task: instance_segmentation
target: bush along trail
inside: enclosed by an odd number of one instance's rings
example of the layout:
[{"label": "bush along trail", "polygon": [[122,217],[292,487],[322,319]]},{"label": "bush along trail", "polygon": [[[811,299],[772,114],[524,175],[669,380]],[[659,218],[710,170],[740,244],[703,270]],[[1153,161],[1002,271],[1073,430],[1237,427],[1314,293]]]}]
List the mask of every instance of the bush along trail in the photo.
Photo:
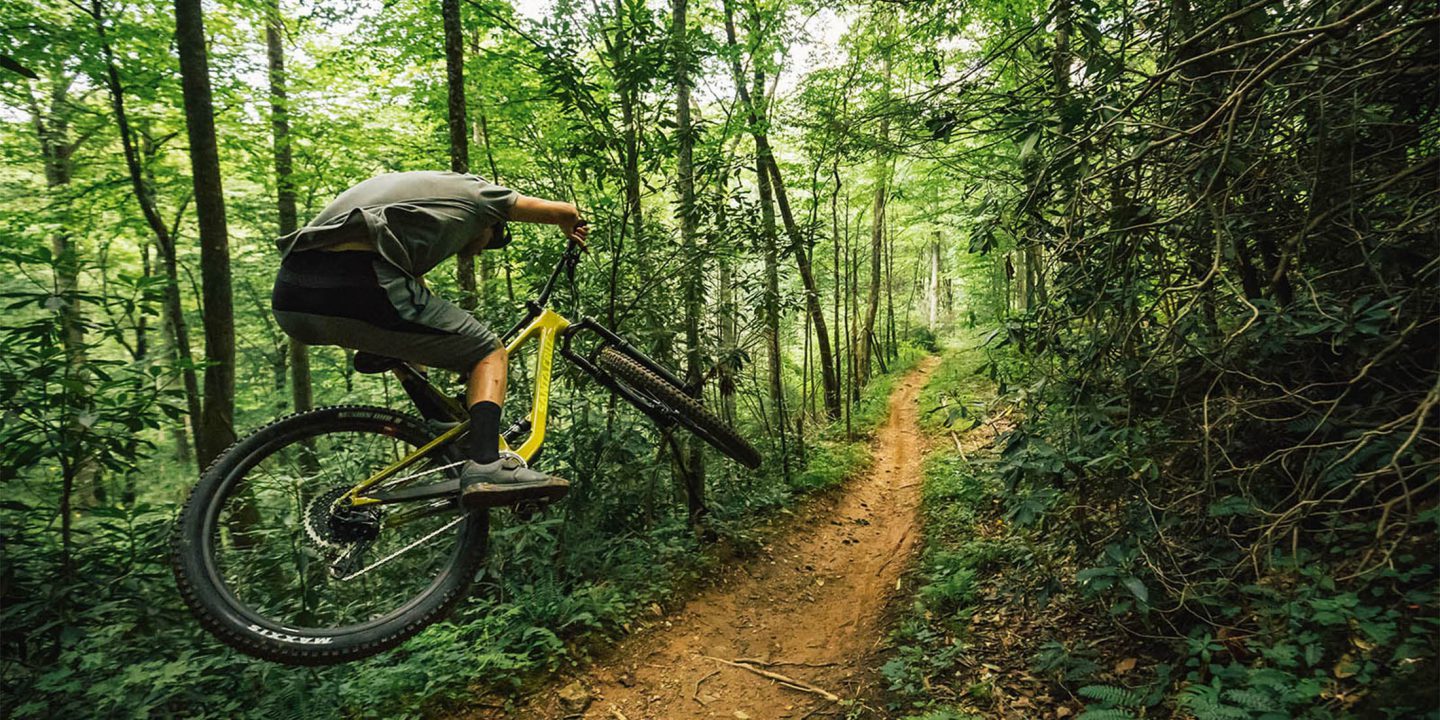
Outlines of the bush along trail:
[{"label": "bush along trail", "polygon": [[[985,376],[1015,360],[1003,343],[992,343],[988,353],[971,337],[971,348],[948,354],[931,375],[919,399],[922,426],[937,443],[925,461],[921,516],[926,536],[906,589],[914,600],[897,621],[882,665],[887,716],[916,720],[1021,719],[1127,720],[1174,717],[1201,720],[1283,720],[1287,718],[1437,718],[1437,711],[1425,707],[1437,689],[1432,672],[1415,660],[1433,640],[1433,616],[1408,623],[1403,615],[1433,604],[1433,565],[1422,562],[1410,571],[1388,570],[1355,590],[1342,588],[1314,568],[1283,566],[1243,591],[1251,597],[1246,607],[1215,607],[1217,617],[1245,613],[1258,630],[1196,627],[1177,639],[1157,615],[1155,591],[1141,576],[1143,563],[1112,529],[1090,541],[1103,549],[1092,555],[1057,533],[1053,517],[1081,519],[1095,511],[1058,492],[1041,498],[1017,491],[1015,480],[1035,458],[1025,439],[1036,420],[1019,412],[1015,393],[1000,394]],[[1387,696],[1374,696],[1362,687],[1387,671],[1416,682],[1390,684]]]},{"label": "bush along trail", "polygon": [[920,470],[928,441],[918,427],[916,398],[940,359],[928,356],[910,374],[898,380],[888,406],[888,418],[874,435],[871,466],[800,510],[749,559],[739,563],[681,607],[620,644],[584,672],[556,680],[519,707],[475,711],[470,717],[678,719],[682,718],[792,718],[878,715],[868,701],[879,688],[876,659],[886,637],[886,610],[914,547],[919,543]]}]

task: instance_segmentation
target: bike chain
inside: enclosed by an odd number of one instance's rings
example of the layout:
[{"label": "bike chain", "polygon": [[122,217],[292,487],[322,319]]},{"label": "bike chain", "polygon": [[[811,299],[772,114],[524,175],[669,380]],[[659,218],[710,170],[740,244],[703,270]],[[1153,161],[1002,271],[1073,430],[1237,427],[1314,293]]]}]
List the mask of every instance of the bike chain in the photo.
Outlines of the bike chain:
[{"label": "bike chain", "polygon": [[[307,537],[315,545],[334,554],[330,562],[330,573],[336,580],[347,581],[355,578],[426,542],[465,519],[463,515],[375,562],[358,570],[350,571],[378,535],[381,510],[377,508],[337,508],[337,504],[347,495],[351,488],[343,485],[333,487],[317,496],[310,504],[305,516],[304,526]],[[463,460],[387,481],[384,486],[393,487],[422,476],[444,471],[463,464]],[[352,528],[345,527],[351,523],[368,527],[355,536],[347,537]],[[344,519],[336,517],[337,512],[353,513],[363,517],[358,519]],[[512,455],[524,464],[517,454],[507,450],[503,454]],[[367,531],[375,533],[366,538]]]}]

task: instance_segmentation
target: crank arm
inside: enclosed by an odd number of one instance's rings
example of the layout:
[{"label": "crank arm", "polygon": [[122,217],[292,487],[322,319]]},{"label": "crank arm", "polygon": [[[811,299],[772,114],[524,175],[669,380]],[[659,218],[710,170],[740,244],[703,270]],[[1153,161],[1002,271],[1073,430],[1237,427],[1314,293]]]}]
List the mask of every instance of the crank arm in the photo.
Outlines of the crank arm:
[{"label": "crank arm", "polygon": [[448,499],[458,498],[460,491],[460,480],[457,478],[436,483],[403,488],[371,494],[366,496],[378,504],[393,504],[427,500]]},{"label": "crank arm", "polygon": [[382,526],[386,529],[393,529],[430,517],[438,515],[452,515],[463,512],[454,497],[443,501],[432,501],[428,504],[409,507],[386,515],[382,521]]}]

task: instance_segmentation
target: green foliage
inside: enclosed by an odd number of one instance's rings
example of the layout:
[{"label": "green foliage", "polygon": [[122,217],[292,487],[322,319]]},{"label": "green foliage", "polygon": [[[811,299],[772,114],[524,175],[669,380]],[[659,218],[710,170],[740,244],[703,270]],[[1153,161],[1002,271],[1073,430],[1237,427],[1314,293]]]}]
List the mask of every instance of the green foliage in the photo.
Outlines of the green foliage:
[{"label": "green foliage", "polygon": [[1102,706],[1096,710],[1136,708],[1142,704],[1143,695],[1131,689],[1104,685],[1090,685],[1079,688],[1077,692],[1080,696],[1096,701]]},{"label": "green foliage", "polygon": [[[936,686],[948,682],[961,658],[967,654],[966,642],[972,612],[978,601],[978,579],[989,575],[998,564],[1027,561],[1025,547],[1005,540],[977,537],[973,529],[984,509],[995,499],[1000,487],[985,473],[989,458],[966,458],[949,451],[933,451],[925,460],[922,493],[926,538],[911,611],[902,617],[893,633],[894,654],[880,668],[889,690],[904,708],[920,709],[933,706]],[[958,390],[977,401],[987,396],[987,388],[972,376],[981,355],[973,345],[962,352],[945,355],[918,396],[921,416]],[[963,717],[941,706],[925,717]],[[966,693],[976,697],[988,691],[983,687],[965,688]]]},{"label": "green foliage", "polygon": [[932,353],[940,351],[939,341],[937,336],[934,331],[927,327],[918,326],[911,329],[906,338],[906,341],[918,348]]},{"label": "green foliage", "polygon": [[[1082,16],[1108,17],[1105,7],[1076,9],[1072,51],[1085,62],[1092,81],[1067,86],[1060,106],[1053,97],[1026,103],[1012,130],[1023,189],[997,188],[979,252],[1005,252],[1007,240],[1020,247],[1010,258],[1034,284],[995,341],[1006,354],[991,366],[1022,419],[1006,437],[996,470],[1007,486],[1006,515],[1023,531],[1044,535],[1043,554],[1074,566],[1073,589],[1095,610],[1150,641],[1177,669],[1145,686],[1176,712],[1201,718],[1406,717],[1435,711],[1433,687],[1437,666],[1433,559],[1403,548],[1434,546],[1436,528],[1419,518],[1436,496],[1413,483],[1434,473],[1440,454],[1413,439],[1433,401],[1437,354],[1435,333],[1418,334],[1440,307],[1433,247],[1400,207],[1419,190],[1410,180],[1433,181],[1432,141],[1380,129],[1381,121],[1433,128],[1436,107],[1415,104],[1397,69],[1423,45],[1387,37],[1395,25],[1420,21],[1402,4],[1354,17],[1323,3],[1298,3],[1237,20],[1208,5],[1187,16],[1157,7],[1147,20],[1117,15],[1103,34],[1087,34]],[[1212,102],[1240,91],[1237,80],[1202,80],[1142,88],[1116,71],[1142,57],[1163,75],[1203,62],[1245,76],[1260,66],[1245,46],[1273,56],[1263,89],[1229,109],[1228,123],[1204,122]],[[1346,23],[1347,31],[1302,48],[1280,38],[1332,20]],[[1362,135],[1387,148],[1363,164],[1342,166],[1333,154],[1365,144]],[[1098,696],[1091,684],[1092,711],[1130,712],[1118,695]],[[1188,40],[1176,47],[1148,31],[1160,19]],[[1174,136],[1118,129],[1151,122],[1186,129]],[[1321,89],[1339,81],[1367,90],[1342,100]],[[1241,133],[1237,127],[1289,128],[1284,138]],[[1375,219],[1357,232],[1338,217],[1353,213]],[[1033,276],[1036,255],[1047,259],[1045,278]],[[1395,178],[1384,195],[1366,189]],[[1069,114],[1080,107],[1124,110]],[[1337,124],[1359,133],[1334,136]]]},{"label": "green foliage", "polygon": [[[1089,702],[1084,717],[1434,717],[1440,663],[1436,501],[1437,273],[1435,19],[1421,3],[1275,3],[1241,12],[1224,4],[999,0],[880,3],[831,14],[797,2],[739,4],[737,47],[727,46],[717,5],[696,5],[684,37],[671,41],[664,7],[640,2],[559,6],[542,19],[489,0],[463,3],[471,168],[530,194],[574,200],[592,222],[592,255],[559,310],[603,318],[663,362],[705,376],[710,406],[725,409],[768,458],[762,473],[744,473],[707,454],[711,528],[740,549],[755,544],[754,520],[839,481],[867,461],[864,438],[883,422],[896,376],[954,332],[953,347],[920,397],[921,422],[945,448],[969,430],[999,442],[999,452],[938,453],[925,468],[926,553],[886,676],[899,704],[947,719],[933,688],[974,702],[999,691],[986,683],[951,688],[974,605],[1055,603],[1119,626],[1162,661],[1117,683],[1103,645],[1082,637],[1038,640],[1034,669]],[[5,716],[388,717],[443,711],[478,675],[504,687],[565,664],[710,568],[681,509],[677,467],[660,432],[569,372],[557,382],[545,466],[576,481],[565,510],[528,525],[500,516],[490,566],[456,617],[381,658],[347,667],[304,672],[250,661],[220,647],[183,615],[164,566],[163,529],[194,474],[183,374],[203,364],[192,191],[168,3],[75,4],[0,0],[0,154],[0,490],[0,644]],[[442,168],[448,158],[444,66],[434,3],[281,5],[300,220],[353,183],[381,171]],[[261,37],[266,7],[222,0],[205,5],[230,235],[237,355],[236,429],[252,428],[290,408],[289,345],[269,315],[277,186]],[[560,251],[550,229],[517,226],[514,245],[481,258],[478,314],[505,327]],[[112,44],[145,188],[175,243],[173,283],[123,162],[97,28]],[[404,404],[389,380],[357,377],[341,349],[311,349],[316,400]],[[797,265],[808,256],[846,400],[842,419],[825,418],[817,352]],[[769,133],[799,236],[775,228],[755,196],[755,131]],[[679,148],[693,143],[696,237],[682,243],[676,215]],[[761,75],[762,113],[752,121],[733,104],[729,60]],[[674,120],[674,70],[683,57],[692,71],[695,125],[685,134]],[[1023,598],[988,595],[987,579],[1003,572],[1030,579]],[[872,298],[876,357],[853,357]],[[441,295],[460,296],[450,266],[428,279]],[[526,397],[533,374],[516,364],[510,396]],[[857,389],[858,363],[891,369]],[[686,311],[699,312],[698,344],[685,337]],[[169,289],[179,293],[178,318],[159,310]]]},{"label": "green foliage", "polygon": [[967,350],[945,353],[919,397],[921,428],[929,432],[936,433],[952,430],[962,432],[973,429],[979,425],[987,410],[983,394],[977,389],[990,386],[989,380],[982,375],[986,367],[985,355],[972,351],[985,341],[980,333],[967,331],[948,339],[946,344]]},{"label": "green foliage", "polygon": [[806,465],[802,471],[796,474],[790,485],[798,491],[805,492],[833,487],[843,481],[858,468],[865,466],[869,460],[869,445],[863,442],[820,441],[809,448]]}]

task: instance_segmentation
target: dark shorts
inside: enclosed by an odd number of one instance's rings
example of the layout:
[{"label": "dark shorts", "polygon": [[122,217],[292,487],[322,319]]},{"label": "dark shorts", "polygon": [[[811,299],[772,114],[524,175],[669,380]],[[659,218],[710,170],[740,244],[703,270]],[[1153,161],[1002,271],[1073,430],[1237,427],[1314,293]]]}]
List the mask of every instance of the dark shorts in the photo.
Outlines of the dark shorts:
[{"label": "dark shorts", "polygon": [[272,309],[281,329],[300,342],[313,345],[334,345],[468,374],[473,365],[501,346],[497,336],[468,312],[436,296],[375,253],[358,251],[292,253],[282,262],[272,296]]}]

